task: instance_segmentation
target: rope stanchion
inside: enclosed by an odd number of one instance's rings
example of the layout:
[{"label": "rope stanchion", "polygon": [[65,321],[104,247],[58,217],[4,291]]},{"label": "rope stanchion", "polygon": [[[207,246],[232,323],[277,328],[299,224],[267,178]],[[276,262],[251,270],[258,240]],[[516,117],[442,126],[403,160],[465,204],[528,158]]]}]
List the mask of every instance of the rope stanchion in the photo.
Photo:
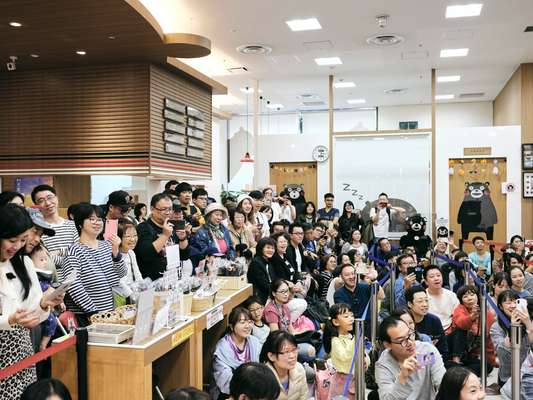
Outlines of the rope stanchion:
[{"label": "rope stanchion", "polygon": [[371,282],[371,297],[370,301],[371,305],[370,331],[370,337],[372,346],[376,346],[378,323],[378,296],[379,286],[380,286],[378,282]]},{"label": "rope stanchion", "polygon": [[484,391],[486,387],[487,377],[487,356],[486,352],[487,344],[487,323],[486,319],[487,315],[487,302],[486,283],[482,283],[480,286],[480,292],[481,296],[480,303],[480,320],[481,342],[480,360],[481,364],[480,374],[482,388]]},{"label": "rope stanchion", "polygon": [[76,336],[73,336],[59,343],[55,344],[50,347],[31,356],[22,360],[17,363],[5,368],[0,371],[0,380],[3,380],[33,365],[41,361],[46,359],[55,354],[63,350],[76,344]]},{"label": "rope stanchion", "polygon": [[513,323],[511,326],[511,381],[512,385],[511,400],[520,400],[520,391],[521,371],[520,358],[521,336],[521,325]]}]

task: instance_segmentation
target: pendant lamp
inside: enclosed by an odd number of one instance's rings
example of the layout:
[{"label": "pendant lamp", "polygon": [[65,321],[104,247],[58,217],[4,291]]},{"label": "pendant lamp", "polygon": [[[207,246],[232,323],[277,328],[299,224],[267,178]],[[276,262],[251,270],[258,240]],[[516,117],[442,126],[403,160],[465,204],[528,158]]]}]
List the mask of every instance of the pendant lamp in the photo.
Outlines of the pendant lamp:
[{"label": "pendant lamp", "polygon": [[248,123],[249,115],[249,94],[250,90],[249,87],[246,87],[246,152],[243,158],[241,158],[240,162],[243,163],[253,163],[254,161],[249,152],[249,127]]}]

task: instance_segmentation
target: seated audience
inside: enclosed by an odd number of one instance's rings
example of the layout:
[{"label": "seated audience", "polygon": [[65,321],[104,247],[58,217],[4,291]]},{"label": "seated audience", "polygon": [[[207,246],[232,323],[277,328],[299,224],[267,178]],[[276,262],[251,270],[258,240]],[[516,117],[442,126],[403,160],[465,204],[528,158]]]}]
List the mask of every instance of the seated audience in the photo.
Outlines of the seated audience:
[{"label": "seated audience", "polygon": [[256,242],[250,226],[246,224],[245,216],[241,210],[237,209],[229,213],[230,224],[228,227],[231,237],[232,243],[236,248],[240,245],[245,245],[250,252],[252,257],[255,254],[257,242]]},{"label": "seated audience", "polygon": [[390,315],[398,317],[407,324],[410,330],[415,332],[416,340],[433,344],[432,340],[430,336],[424,333],[420,333],[420,332],[416,330],[416,325],[414,319],[410,310],[406,306],[402,306],[395,309]]},{"label": "seated audience", "polygon": [[279,330],[270,333],[262,348],[260,356],[260,361],[266,364],[272,371],[277,379],[280,390],[277,400],[304,400],[308,399],[308,388],[305,369],[297,360],[298,349],[295,337],[291,334],[283,330]]},{"label": "seated audience", "polygon": [[205,224],[201,226],[191,238],[190,246],[191,248],[191,257],[201,259],[213,255],[222,256],[231,259],[235,259],[235,252],[229,231],[221,222],[228,217],[227,210],[219,203],[211,203],[205,210]]},{"label": "seated audience", "polygon": [[62,267],[58,270],[59,280],[64,282],[74,270],[77,275],[76,281],[70,288],[65,302],[69,310],[76,313],[79,325],[84,326],[88,325],[88,319],[92,314],[105,311],[110,311],[114,309],[113,292],[113,287],[120,285],[120,280],[128,274],[125,263],[120,252],[120,238],[114,234],[106,241],[98,240],[103,228],[103,210],[98,206],[84,202],[76,208],[74,221],[80,236],[79,242],[73,244],[69,248]]},{"label": "seated audience", "polygon": [[[378,360],[375,367],[375,376],[380,400],[411,400],[420,399],[429,400],[434,399],[445,372],[443,361],[439,352],[432,344],[416,341],[414,331],[410,330],[406,323],[397,317],[390,316],[384,319],[379,326],[379,339],[385,348]],[[426,355],[429,360],[428,365],[421,366],[417,355]]]},{"label": "seated audience", "polygon": [[[533,396],[533,349],[530,349],[528,355],[522,364],[520,372],[521,374],[519,400],[530,400]],[[512,379],[508,379],[506,384],[502,387],[501,391],[502,397],[506,400],[512,400]]]},{"label": "seated audience", "polygon": [[355,250],[361,257],[368,253],[368,248],[366,244],[361,242],[361,237],[362,237],[360,229],[353,229],[349,234],[349,236],[345,243],[341,249],[341,253],[344,254],[348,253],[351,250]]},{"label": "seated audience", "polygon": [[269,367],[264,364],[249,362],[241,365],[235,370],[230,383],[230,400],[274,400],[278,398],[281,390],[276,376]]},{"label": "seated audience", "polygon": [[316,207],[314,203],[310,201],[308,201],[307,203],[306,201],[304,208],[303,207],[304,212],[297,216],[295,222],[302,225],[304,224],[311,225],[311,226],[315,224],[316,220]]},{"label": "seated audience", "polygon": [[264,305],[261,301],[258,296],[251,296],[243,303],[243,307],[247,308],[251,315],[252,321],[253,319],[252,335],[256,337],[262,345],[265,341],[267,337],[271,330],[264,317]]},{"label": "seated audience", "polygon": [[206,393],[194,387],[186,387],[184,388],[178,388],[173,390],[166,395],[164,400],[211,400],[211,397]]},{"label": "seated audience", "polygon": [[253,285],[253,293],[261,299],[261,301],[266,303],[270,293],[270,286],[277,278],[272,262],[272,258],[275,252],[276,243],[274,239],[270,238],[264,238],[259,240],[256,247],[256,254],[248,268],[247,275],[248,282]]},{"label": "seated audience", "polygon": [[286,280],[293,283],[296,283],[300,277],[300,275],[296,273],[295,267],[291,264],[286,255],[287,249],[289,245],[290,238],[288,234],[284,232],[271,235],[271,238],[275,240],[276,244],[276,250],[273,256],[271,261],[273,266],[276,277]]},{"label": "seated audience", "polygon": [[525,288],[525,274],[523,268],[518,266],[514,266],[509,269],[509,275],[511,282],[511,290],[516,293],[519,298],[523,298],[531,296],[530,292]]},{"label": "seated audience", "polygon": [[431,265],[423,270],[423,274],[424,280],[427,286],[427,293],[429,304],[429,312],[439,317],[445,332],[449,329],[452,323],[452,317],[453,311],[459,302],[455,293],[447,289],[443,288],[443,278],[442,273],[439,267],[435,265]]},{"label": "seated audience", "polygon": [[330,283],[333,278],[333,274],[337,266],[337,257],[334,255],[329,255],[321,258],[320,273],[317,277],[319,287],[318,291],[319,295],[319,299],[322,301],[326,301],[327,294],[330,284]]},{"label": "seated audience", "polygon": [[220,393],[217,399],[225,399],[229,397],[230,393],[230,382],[232,378],[234,370],[243,363],[259,361],[259,356],[261,349],[261,345],[259,341],[255,336],[251,335],[253,323],[250,312],[246,308],[240,307],[236,307],[230,313],[228,317],[228,325],[226,333],[218,342],[213,357],[213,373],[215,382]]},{"label": "seated audience", "polygon": [[[453,362],[462,364],[470,368],[479,376],[480,372],[480,319],[479,292],[476,286],[469,285],[465,285],[458,290],[457,294],[460,304],[455,308],[452,318],[452,325],[450,333],[448,337],[448,341]],[[490,335],[490,328],[494,321],[493,313],[487,313],[486,332],[482,334],[486,335],[487,360],[489,364],[487,368],[487,373],[491,372],[493,367],[496,366],[496,358],[493,344]]]},{"label": "seated audience", "polygon": [[485,393],[481,385],[480,379],[469,369],[461,366],[456,366],[447,370],[443,378],[436,396],[435,400],[481,400],[485,399]]},{"label": "seated audience", "polygon": [[395,281],[394,295],[395,297],[395,305],[398,306],[406,305],[405,295],[405,291],[414,286],[418,286],[419,284],[416,279],[417,279],[415,271],[416,263],[413,255],[407,254],[403,254],[398,257],[396,261],[399,268],[399,274]]},{"label": "seated audience", "polygon": [[493,275],[492,280],[490,288],[491,288],[491,296],[494,302],[497,303],[499,294],[504,291],[509,290],[511,285],[509,275],[505,272],[498,272]]}]

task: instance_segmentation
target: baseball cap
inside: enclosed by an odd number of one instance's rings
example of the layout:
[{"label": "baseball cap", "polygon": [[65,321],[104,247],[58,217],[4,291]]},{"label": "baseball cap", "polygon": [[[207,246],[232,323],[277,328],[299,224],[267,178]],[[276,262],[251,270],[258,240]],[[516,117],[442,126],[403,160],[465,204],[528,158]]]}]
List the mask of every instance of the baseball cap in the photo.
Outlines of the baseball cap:
[{"label": "baseball cap", "polygon": [[119,207],[124,210],[131,208],[134,206],[132,197],[127,192],[122,190],[118,190],[111,193],[109,195],[107,204]]},{"label": "baseball cap", "polygon": [[56,232],[55,231],[51,225],[47,222],[45,220],[41,212],[38,210],[34,208],[27,208],[27,210],[34,225],[44,230],[42,232],[48,236],[54,236]]}]

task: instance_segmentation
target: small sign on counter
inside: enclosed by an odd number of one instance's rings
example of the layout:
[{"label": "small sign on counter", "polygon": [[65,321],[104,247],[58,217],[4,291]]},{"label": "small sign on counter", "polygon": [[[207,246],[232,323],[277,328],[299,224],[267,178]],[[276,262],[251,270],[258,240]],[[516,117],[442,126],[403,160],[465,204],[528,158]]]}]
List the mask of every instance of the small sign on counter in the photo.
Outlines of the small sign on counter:
[{"label": "small sign on counter", "polygon": [[223,305],[220,305],[214,309],[207,314],[206,321],[206,329],[209,329],[215,325],[215,324],[224,319],[223,310]]}]

